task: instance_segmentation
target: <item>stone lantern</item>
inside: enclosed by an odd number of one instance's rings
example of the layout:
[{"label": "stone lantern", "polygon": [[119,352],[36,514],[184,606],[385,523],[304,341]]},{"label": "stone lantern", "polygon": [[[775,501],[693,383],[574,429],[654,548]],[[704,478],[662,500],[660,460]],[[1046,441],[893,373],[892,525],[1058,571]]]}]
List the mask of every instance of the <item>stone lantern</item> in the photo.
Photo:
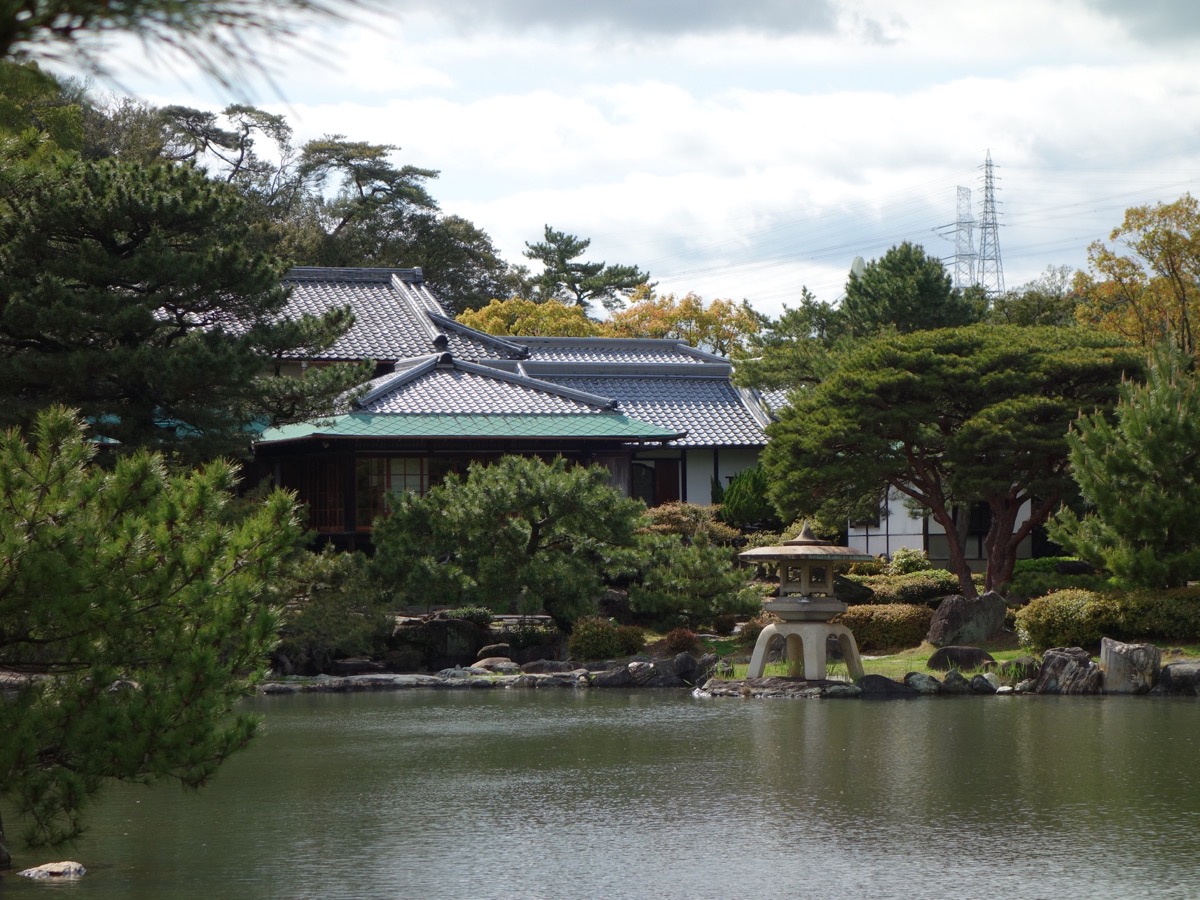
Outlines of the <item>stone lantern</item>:
[{"label": "stone lantern", "polygon": [[857,681],[864,674],[860,655],[852,632],[844,625],[829,622],[848,607],[834,597],[834,565],[873,560],[870,555],[816,539],[806,522],[800,534],[794,539],[775,546],[755,548],[738,554],[741,559],[754,563],[773,562],[778,564],[779,586],[776,598],[763,602],[764,610],[778,616],[783,622],[765,626],[754,647],[747,678],[762,677],[771,640],[776,634],[785,636],[791,674],[810,680],[823,680],[826,674],[827,640],[831,635],[837,639],[850,676]]}]

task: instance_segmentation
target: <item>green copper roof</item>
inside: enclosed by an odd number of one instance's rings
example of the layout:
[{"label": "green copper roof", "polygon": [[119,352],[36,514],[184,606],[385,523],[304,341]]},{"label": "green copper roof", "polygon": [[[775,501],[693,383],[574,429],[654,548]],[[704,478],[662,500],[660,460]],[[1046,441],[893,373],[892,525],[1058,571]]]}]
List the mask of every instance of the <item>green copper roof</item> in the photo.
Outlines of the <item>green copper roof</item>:
[{"label": "green copper roof", "polygon": [[684,436],[679,431],[656,426],[615,413],[581,414],[533,414],[351,413],[317,421],[266,429],[257,443],[273,443],[318,438],[450,438],[459,439],[514,438],[571,439],[590,438],[632,441],[667,441]]}]

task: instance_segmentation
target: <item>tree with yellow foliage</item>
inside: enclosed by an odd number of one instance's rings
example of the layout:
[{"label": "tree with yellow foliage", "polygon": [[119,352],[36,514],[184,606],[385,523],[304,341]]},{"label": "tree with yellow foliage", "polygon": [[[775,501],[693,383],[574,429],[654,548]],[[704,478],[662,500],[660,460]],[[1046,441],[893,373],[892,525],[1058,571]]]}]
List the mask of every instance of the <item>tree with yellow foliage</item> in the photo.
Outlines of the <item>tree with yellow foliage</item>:
[{"label": "tree with yellow foliage", "polygon": [[746,350],[749,340],[762,330],[764,319],[743,300],[740,304],[728,299],[716,299],[706,305],[703,298],[693,292],[681,297],[671,294],[656,296],[651,288],[644,286],[634,293],[630,306],[613,314],[603,326],[605,336],[620,337],[675,339],[704,350],[726,356],[736,355]]},{"label": "tree with yellow foliage", "polygon": [[1110,233],[1113,248],[1098,240],[1089,247],[1089,273],[1078,273],[1073,286],[1081,299],[1075,311],[1079,320],[1147,348],[1166,341],[1190,356],[1197,354],[1197,330],[1200,326],[1200,203],[1188,193],[1173,203],[1128,208],[1122,225]]},{"label": "tree with yellow foliage", "polygon": [[538,302],[515,296],[507,300],[494,299],[486,306],[477,310],[467,310],[457,316],[458,322],[483,332],[500,336],[530,337],[537,336],[591,337],[601,335],[601,325],[588,317],[583,307],[552,300]]}]

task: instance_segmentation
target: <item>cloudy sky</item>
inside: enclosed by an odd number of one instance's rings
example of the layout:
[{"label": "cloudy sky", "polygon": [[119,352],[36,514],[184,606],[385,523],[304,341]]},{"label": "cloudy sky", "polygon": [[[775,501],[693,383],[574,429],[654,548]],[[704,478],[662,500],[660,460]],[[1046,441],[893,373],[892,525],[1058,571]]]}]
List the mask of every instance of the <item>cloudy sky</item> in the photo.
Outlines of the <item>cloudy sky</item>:
[{"label": "cloudy sky", "polygon": [[957,187],[972,188],[975,219],[981,217],[983,163],[989,150],[995,166],[1000,251],[1006,285],[1016,287],[1055,265],[1085,266],[1088,242],[1107,236],[1129,206],[1170,200],[1197,190],[1200,173],[1200,4],[1189,0],[629,0],[377,0],[381,15],[353,14],[354,22],[310,27],[289,45],[261,49],[276,88],[252,77],[237,93],[221,89],[195,72],[187,60],[158,53],[151,62],[128,44],[106,56],[120,85],[150,101],[215,109],[242,99],[287,115],[301,140],[330,133],[400,147],[396,161],[441,171],[431,190],[445,211],[465,216],[488,232],[507,260],[521,262],[525,242],[539,239],[544,224],[593,239],[588,258],[648,268],[661,290],[742,299],[771,315],[795,301],[806,284],[821,300],[838,300],[853,257],[875,258],[906,239],[953,264]]}]

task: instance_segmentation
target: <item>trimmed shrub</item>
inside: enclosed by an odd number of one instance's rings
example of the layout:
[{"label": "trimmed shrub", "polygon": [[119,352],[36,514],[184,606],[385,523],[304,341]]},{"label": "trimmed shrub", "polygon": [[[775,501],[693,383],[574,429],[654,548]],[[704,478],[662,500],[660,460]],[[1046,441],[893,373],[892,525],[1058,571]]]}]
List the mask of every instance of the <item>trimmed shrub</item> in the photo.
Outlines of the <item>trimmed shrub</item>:
[{"label": "trimmed shrub", "polygon": [[901,604],[934,604],[944,597],[961,593],[958,578],[948,571],[940,569],[928,569],[901,575],[848,576],[853,580],[862,583],[874,592],[873,597],[866,602],[872,605]]},{"label": "trimmed shrub", "polygon": [[[1042,557],[1016,560],[1014,567],[1014,575],[1038,572],[1059,572],[1062,565],[1075,566],[1083,562],[1076,557],[1056,556],[1058,557]],[[1093,567],[1085,563],[1090,572],[1094,572]]]},{"label": "trimmed shrub", "polygon": [[507,627],[503,633],[503,638],[514,652],[532,647],[538,647],[556,643],[561,637],[561,632],[555,627],[522,618],[517,624]]},{"label": "trimmed shrub", "polygon": [[846,573],[850,575],[865,576],[871,576],[884,574],[886,568],[887,562],[883,557],[877,557],[870,561],[863,561],[852,563]]},{"label": "trimmed shrub", "polygon": [[701,643],[697,635],[688,628],[676,628],[669,632],[664,637],[663,650],[672,655],[684,652],[694,652],[700,648]]},{"label": "trimmed shrub", "polygon": [[1061,590],[1035,599],[1016,613],[1015,619],[1018,638],[1022,646],[1038,650],[1054,647],[1079,647],[1090,650],[1098,647],[1102,636],[1117,637],[1119,618],[1118,605],[1113,597],[1087,590],[1072,588]]},{"label": "trimmed shrub", "polygon": [[448,610],[444,613],[447,618],[463,620],[484,628],[491,627],[493,616],[492,611],[486,608],[477,606],[466,606]]},{"label": "trimmed shrub", "polygon": [[1200,588],[1180,588],[1166,591],[1139,590],[1120,595],[1079,589],[1061,590],[1033,600],[1016,614],[1016,629],[1021,645],[1040,650],[1053,647],[1078,646],[1091,651],[1097,650],[1102,637],[1128,642],[1146,640],[1195,640],[1200,634]]},{"label": "trimmed shrub", "polygon": [[568,651],[570,658],[577,660],[598,660],[607,659],[620,655],[621,648],[617,626],[608,620],[600,617],[586,617],[576,620],[568,642]]},{"label": "trimmed shrub", "polygon": [[934,612],[930,607],[923,605],[894,603],[883,605],[864,605],[852,607],[832,621],[845,625],[852,631],[860,650],[870,652],[907,648],[921,644],[928,632]]},{"label": "trimmed shrub", "polygon": [[736,474],[725,490],[719,518],[728,524],[737,527],[778,527],[779,521],[776,511],[768,496],[769,479],[765,469],[760,464]]},{"label": "trimmed shrub", "polygon": [[714,616],[709,624],[714,634],[721,636],[727,636],[733,633],[736,623],[736,615],[729,613],[725,613]]},{"label": "trimmed shrub", "polygon": [[758,531],[745,536],[743,543],[738,552],[758,547],[779,545],[785,538],[781,533],[773,531]]},{"label": "trimmed shrub", "polygon": [[892,555],[885,569],[887,575],[905,575],[921,571],[934,569],[933,565],[929,560],[925,551],[911,548],[899,548]]},{"label": "trimmed shrub", "polygon": [[669,502],[646,510],[645,517],[648,523],[646,530],[656,533],[679,535],[688,541],[702,534],[710,543],[731,546],[741,541],[741,532],[718,519],[718,507],[679,502]]},{"label": "trimmed shrub", "polygon": [[1123,613],[1126,640],[1148,637],[1185,642],[1195,641],[1200,635],[1200,588],[1187,587],[1167,590],[1144,589],[1130,592],[1119,598]]},{"label": "trimmed shrub", "polygon": [[767,625],[782,622],[780,618],[763,610],[756,615],[743,625],[738,634],[739,643],[748,647],[753,647],[757,641],[762,631]]},{"label": "trimmed shrub", "polygon": [[645,647],[645,632],[641,627],[630,625],[621,625],[616,628],[617,651],[619,655],[636,655],[642,653]]}]

